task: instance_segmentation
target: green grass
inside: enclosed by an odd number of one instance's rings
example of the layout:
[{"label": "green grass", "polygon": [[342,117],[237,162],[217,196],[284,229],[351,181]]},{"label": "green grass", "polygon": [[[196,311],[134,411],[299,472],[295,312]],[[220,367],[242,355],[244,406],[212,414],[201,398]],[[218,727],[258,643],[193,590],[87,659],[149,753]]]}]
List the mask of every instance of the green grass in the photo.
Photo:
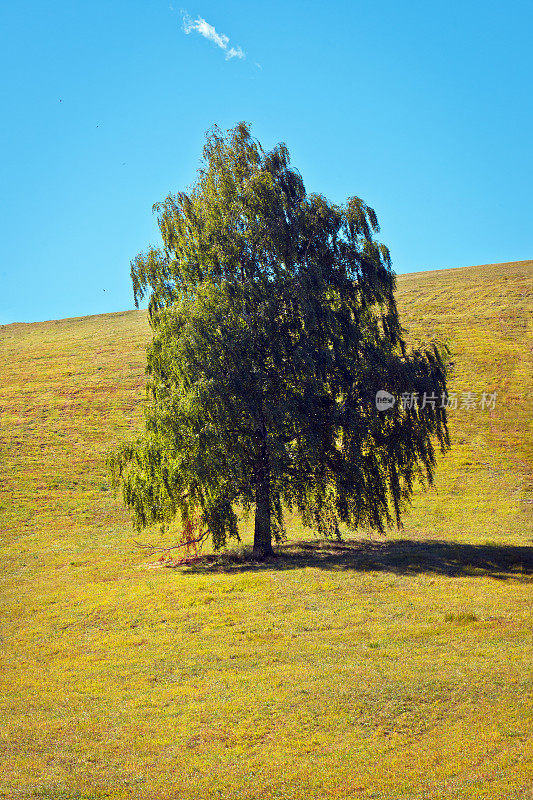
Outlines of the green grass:
[{"label": "green grass", "polygon": [[[107,449],[139,426],[143,394],[144,346],[150,334],[143,311],[4,327],[0,331],[4,367],[0,427],[2,560],[0,622],[0,797],[66,800],[195,798],[282,798],[289,800],[336,798],[521,800],[533,796],[532,608],[531,335],[532,261],[400,276],[397,295],[402,318],[412,341],[432,335],[449,342],[455,364],[451,391],[498,391],[495,410],[450,411],[452,451],[439,461],[435,489],[418,492],[403,530],[382,538],[363,533],[341,545],[317,541],[293,518],[282,557],[264,567],[241,562],[238,552],[223,563],[176,569],[148,569],[152,559],[136,548],[126,512],[110,491],[103,461]],[[249,525],[243,521],[244,544],[250,541]]]}]

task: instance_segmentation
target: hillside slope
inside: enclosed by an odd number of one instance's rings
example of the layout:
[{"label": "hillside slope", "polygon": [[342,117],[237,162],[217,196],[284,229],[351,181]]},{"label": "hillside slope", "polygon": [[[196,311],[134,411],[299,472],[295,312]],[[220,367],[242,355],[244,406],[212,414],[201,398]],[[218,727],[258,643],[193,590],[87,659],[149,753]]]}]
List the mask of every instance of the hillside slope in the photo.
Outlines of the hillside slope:
[{"label": "hillside slope", "polygon": [[[404,275],[399,278],[397,297],[402,319],[410,337],[415,341],[431,335],[449,344],[454,362],[454,370],[449,390],[457,395],[458,410],[450,410],[450,425],[453,447],[449,455],[441,460],[435,491],[424,496],[418,495],[409,526],[424,524],[426,532],[433,530],[460,536],[472,531],[487,535],[518,534],[531,529],[533,426],[533,261],[522,262]],[[495,409],[481,408],[483,392],[489,395],[496,391]],[[472,392],[476,408],[464,408],[467,392]]]},{"label": "hillside slope", "polygon": [[[400,275],[397,294],[401,318],[412,342],[434,337],[449,343],[455,366],[450,388],[458,398],[458,409],[450,410],[451,452],[439,460],[434,490],[418,491],[402,532],[392,530],[386,540],[362,537],[343,548],[302,543],[285,545],[286,558],[279,566],[249,569],[236,563],[215,571],[147,570],[147,558],[135,547],[127,513],[110,491],[103,459],[108,449],[139,426],[143,398],[145,347],[150,335],[144,311],[0,327],[3,385],[0,403],[0,494],[2,574],[0,580],[0,797],[95,798],[299,798],[353,797],[516,800],[531,796],[533,785],[533,706],[530,698],[532,541],[532,335],[533,261]],[[294,541],[312,536],[293,520],[289,532]],[[476,408],[462,407],[469,391]],[[482,409],[483,393],[497,397]]]},{"label": "hillside slope", "polygon": [[[440,460],[435,490],[417,494],[412,515],[406,519],[407,530],[430,535],[434,532],[457,536],[482,533],[514,535],[526,524],[531,496],[532,416],[532,328],[531,324],[533,261],[410,274],[398,277],[397,296],[401,319],[412,342],[434,337],[449,344],[455,364],[450,390],[457,395],[458,409],[449,412],[453,449],[447,457]],[[40,527],[44,517],[58,526],[78,524],[83,520],[97,526],[126,520],[120,506],[109,498],[103,460],[107,449],[139,424],[144,382],[144,346],[150,335],[144,311],[129,312],[30,324],[14,324],[0,327],[2,357],[5,361],[0,448],[3,458],[4,525],[18,535],[32,531],[38,511]],[[496,393],[495,408],[481,408],[482,393]],[[466,391],[475,393],[476,409],[463,408]]]}]

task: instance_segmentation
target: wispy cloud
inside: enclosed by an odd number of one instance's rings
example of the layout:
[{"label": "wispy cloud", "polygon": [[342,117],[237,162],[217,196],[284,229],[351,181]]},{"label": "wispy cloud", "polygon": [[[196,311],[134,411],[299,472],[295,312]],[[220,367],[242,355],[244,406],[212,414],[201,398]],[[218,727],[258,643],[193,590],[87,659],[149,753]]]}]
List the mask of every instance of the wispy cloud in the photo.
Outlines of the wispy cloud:
[{"label": "wispy cloud", "polygon": [[213,26],[206,22],[206,20],[200,17],[194,20],[187,14],[183,14],[183,30],[187,35],[193,32],[197,32],[202,36],[211,41],[224,51],[226,60],[234,58],[245,59],[245,54],[241,47],[230,46],[228,35],[218,33]]}]

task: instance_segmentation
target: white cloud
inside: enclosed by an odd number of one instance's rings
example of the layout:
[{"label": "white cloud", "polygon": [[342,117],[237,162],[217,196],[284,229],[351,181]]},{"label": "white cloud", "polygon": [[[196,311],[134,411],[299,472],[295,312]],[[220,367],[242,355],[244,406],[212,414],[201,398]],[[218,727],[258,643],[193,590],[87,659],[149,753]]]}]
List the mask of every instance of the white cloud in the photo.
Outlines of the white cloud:
[{"label": "white cloud", "polygon": [[237,46],[236,48],[232,47],[227,50],[226,55],[226,59],[229,59],[234,57],[241,58],[245,58],[245,54],[241,47]]},{"label": "white cloud", "polygon": [[245,54],[241,47],[237,47],[229,46],[229,38],[227,35],[218,33],[213,26],[206,22],[206,20],[200,17],[194,20],[187,14],[183,14],[183,30],[187,35],[195,31],[205,38],[211,41],[224,51],[226,60],[233,58],[245,59]]}]

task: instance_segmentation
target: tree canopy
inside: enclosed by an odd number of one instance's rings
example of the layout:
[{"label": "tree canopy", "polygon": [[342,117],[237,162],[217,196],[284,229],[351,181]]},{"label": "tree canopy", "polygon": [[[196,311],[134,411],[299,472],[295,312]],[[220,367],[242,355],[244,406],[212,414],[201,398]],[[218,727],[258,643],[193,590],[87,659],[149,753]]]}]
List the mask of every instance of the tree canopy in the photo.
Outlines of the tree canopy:
[{"label": "tree canopy", "polygon": [[[192,189],[168,197],[156,207],[163,244],[136,256],[131,271],[136,304],[146,296],[153,337],[147,351],[148,399],[143,432],[133,441],[124,443],[109,459],[110,469],[138,528],[198,517],[210,532],[215,549],[224,546],[230,537],[238,538],[237,509],[255,509],[254,555],[260,559],[272,554],[272,538],[283,538],[283,507],[299,511],[304,522],[326,536],[337,536],[341,522],[350,529],[365,526],[380,530],[400,520],[417,480],[432,484],[437,445],[443,451],[450,447],[442,398],[446,392],[446,366],[438,346],[407,349],[394,298],[395,280],[388,249],[374,238],[379,229],[375,212],[356,196],[339,206],[305,189],[301,175],[291,167],[287,148],[283,143],[266,153],[243,122],[224,134],[216,127],[207,134],[202,166]],[[404,392],[433,398],[433,402],[394,405],[384,412],[376,409],[376,391],[385,390],[398,399]]]}]

